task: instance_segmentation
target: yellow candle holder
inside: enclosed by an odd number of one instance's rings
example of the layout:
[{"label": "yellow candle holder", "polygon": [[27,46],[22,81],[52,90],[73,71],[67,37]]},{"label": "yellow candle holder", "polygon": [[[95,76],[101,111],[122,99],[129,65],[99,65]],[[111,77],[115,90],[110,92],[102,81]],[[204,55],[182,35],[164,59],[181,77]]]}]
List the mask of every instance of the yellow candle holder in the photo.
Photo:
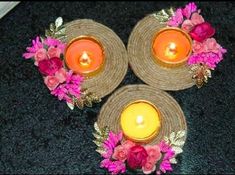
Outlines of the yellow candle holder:
[{"label": "yellow candle holder", "polygon": [[[149,143],[155,137],[156,137],[159,132],[161,128],[161,115],[159,110],[154,104],[149,101],[145,100],[138,100],[134,101],[125,106],[121,113],[120,121],[120,125],[123,132],[126,138],[133,141],[137,143]],[[127,122],[127,120],[131,121],[130,120],[131,117],[135,117],[133,113],[137,112],[137,111],[141,113],[145,113],[145,115],[140,115],[136,117],[137,128],[141,127],[142,125],[146,123],[146,120],[152,120],[150,124],[148,121],[148,125],[150,125],[152,126],[150,134],[146,134],[146,137],[140,137],[134,136],[132,135],[137,135],[137,133],[131,133],[130,135],[130,132],[135,132],[130,130],[136,126],[131,125],[131,123]],[[141,132],[143,133],[151,127],[145,127],[146,129],[143,128]],[[142,107],[139,105],[148,105],[143,109],[144,108],[140,109],[139,107]],[[129,110],[129,115],[125,115],[126,110]],[[156,118],[149,118],[150,114],[150,113]],[[131,113],[133,114],[130,114],[130,110],[132,110]],[[138,107],[136,106],[132,106],[134,105],[138,105]],[[142,111],[138,111],[138,109],[140,110]],[[152,109],[148,108],[151,107]],[[132,109],[129,108],[132,107]],[[128,125],[130,126],[125,126]],[[139,127],[138,125],[139,123]]]}]

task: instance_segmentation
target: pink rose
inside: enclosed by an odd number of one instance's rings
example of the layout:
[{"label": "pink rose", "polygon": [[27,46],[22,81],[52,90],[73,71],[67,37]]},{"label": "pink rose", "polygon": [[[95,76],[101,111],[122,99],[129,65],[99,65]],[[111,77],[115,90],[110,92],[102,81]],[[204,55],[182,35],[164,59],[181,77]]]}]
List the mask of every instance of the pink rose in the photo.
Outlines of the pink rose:
[{"label": "pink rose", "polygon": [[48,52],[49,58],[58,57],[60,57],[61,51],[60,49],[52,46],[50,48],[49,46]]},{"label": "pink rose", "polygon": [[191,33],[189,33],[192,38],[197,41],[201,42],[210,37],[214,35],[215,31],[215,29],[210,25],[211,24],[207,22],[203,22],[203,23],[195,25],[193,29],[189,32]]},{"label": "pink rose", "polygon": [[206,49],[203,43],[199,42],[194,40],[193,43],[192,47],[194,48],[192,48],[194,53],[201,53],[205,51]]},{"label": "pink rose", "polygon": [[53,76],[48,76],[44,78],[44,82],[51,91],[55,89],[59,84],[59,79],[58,81],[57,77]]},{"label": "pink rose", "polygon": [[120,145],[116,147],[115,146],[114,152],[112,156],[112,158],[116,159],[117,160],[123,161],[123,162],[127,159],[128,151],[129,150],[124,149],[126,148],[121,145]]},{"label": "pink rose", "polygon": [[146,164],[148,155],[144,147],[139,145],[137,145],[132,147],[131,147],[127,158],[127,162],[130,168],[133,169],[141,168]]},{"label": "pink rose", "polygon": [[181,28],[187,32],[190,32],[194,25],[193,25],[192,21],[187,19],[187,20],[184,21],[181,27]]},{"label": "pink rose", "polygon": [[182,13],[188,20],[190,18],[191,14],[197,10],[197,7],[195,3],[194,2],[190,2],[192,3],[187,4],[183,10],[182,9]]},{"label": "pink rose", "polygon": [[144,174],[149,174],[153,172],[154,170],[155,172],[156,167],[155,163],[150,161],[147,161],[146,163],[142,168]]},{"label": "pink rose", "polygon": [[220,49],[220,45],[218,44],[214,38],[209,38],[205,41],[204,41],[207,51],[210,52],[210,51],[213,52],[218,53]]},{"label": "pink rose", "polygon": [[67,71],[63,68],[59,69],[55,74],[55,75],[58,79],[60,83],[64,83],[62,82],[66,81],[67,73]]},{"label": "pink rose", "polygon": [[54,75],[61,67],[62,69],[62,61],[59,59],[61,58],[55,57],[52,58],[47,60],[43,60],[38,63],[39,69],[40,72],[45,75]]},{"label": "pink rose", "polygon": [[135,143],[129,140],[127,140],[123,142],[122,145],[125,149],[129,151],[130,148],[136,145]]},{"label": "pink rose", "polygon": [[47,51],[43,48],[42,48],[38,50],[37,51],[34,56],[35,62],[33,63],[37,66],[38,66],[38,62],[49,58],[47,56]]},{"label": "pink rose", "polygon": [[160,147],[157,145],[153,145],[155,146],[146,146],[145,148],[147,152],[148,156],[148,160],[154,163],[156,163],[159,159],[160,161],[161,156]]},{"label": "pink rose", "polygon": [[204,22],[204,18],[200,15],[198,14],[200,13],[193,13],[191,19],[192,23],[195,25],[200,24]]}]

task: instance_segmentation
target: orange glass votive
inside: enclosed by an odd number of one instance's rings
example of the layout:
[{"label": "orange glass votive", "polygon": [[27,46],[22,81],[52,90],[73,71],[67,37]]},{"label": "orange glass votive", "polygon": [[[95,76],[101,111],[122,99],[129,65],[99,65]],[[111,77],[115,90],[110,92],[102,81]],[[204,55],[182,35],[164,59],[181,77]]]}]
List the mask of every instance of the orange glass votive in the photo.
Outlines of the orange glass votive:
[{"label": "orange glass votive", "polygon": [[80,36],[80,37],[73,39],[68,45],[65,52],[65,61],[68,68],[72,70],[76,73],[80,74],[84,76],[89,76],[97,74],[102,68],[104,63],[105,58],[104,57],[104,50],[102,44],[96,39],[92,37],[88,36]]},{"label": "orange glass votive", "polygon": [[155,60],[161,65],[167,67],[175,67],[183,65],[186,62],[192,51],[192,41],[190,36],[184,31],[178,28],[171,27],[167,27],[157,32],[153,40],[152,46],[152,50]]}]

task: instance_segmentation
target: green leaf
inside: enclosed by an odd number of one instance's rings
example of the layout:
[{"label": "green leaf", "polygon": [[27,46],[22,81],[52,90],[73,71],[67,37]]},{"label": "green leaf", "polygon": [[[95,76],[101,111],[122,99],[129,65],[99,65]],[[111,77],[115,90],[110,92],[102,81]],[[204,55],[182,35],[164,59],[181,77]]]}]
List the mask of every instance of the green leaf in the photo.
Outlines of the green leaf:
[{"label": "green leaf", "polygon": [[172,146],[172,148],[174,151],[176,155],[182,153],[183,152],[182,148],[176,146]]},{"label": "green leaf", "polygon": [[176,136],[177,138],[181,138],[185,136],[186,133],[185,130],[180,130],[182,131],[178,131]]},{"label": "green leaf", "polygon": [[72,111],[74,108],[74,104],[72,103],[68,103],[67,101],[67,105]]},{"label": "green leaf", "polygon": [[171,143],[173,143],[175,138],[175,132],[172,132],[169,137]]},{"label": "green leaf", "polygon": [[101,135],[101,132],[98,126],[97,121],[96,123],[95,121],[94,126],[95,131]]},{"label": "green leaf", "polygon": [[173,159],[170,159],[170,163],[175,164],[177,164],[177,160],[175,158],[171,158]]},{"label": "green leaf", "polygon": [[173,144],[177,146],[183,146],[185,142],[184,140],[176,140]]},{"label": "green leaf", "polygon": [[56,28],[60,27],[63,23],[63,21],[62,17],[58,17],[55,21],[55,26]]}]

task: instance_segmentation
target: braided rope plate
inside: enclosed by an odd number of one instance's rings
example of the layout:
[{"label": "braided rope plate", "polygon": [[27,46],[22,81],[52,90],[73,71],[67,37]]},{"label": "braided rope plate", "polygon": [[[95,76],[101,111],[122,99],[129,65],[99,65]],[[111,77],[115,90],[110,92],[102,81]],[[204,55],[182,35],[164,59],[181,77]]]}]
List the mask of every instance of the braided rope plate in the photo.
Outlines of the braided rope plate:
[{"label": "braided rope plate", "polygon": [[120,38],[111,29],[106,26],[92,20],[88,19],[78,19],[80,20],[75,20],[65,24],[65,32],[66,36],[65,42],[68,43],[73,39],[79,36],[83,35],[92,36],[99,40],[102,45],[104,49],[105,59],[105,63],[102,71],[95,75],[85,80],[81,88],[87,88],[91,92],[93,92],[101,98],[109,94],[120,84],[124,77],[126,73],[128,66],[128,61],[127,54],[125,46]]},{"label": "braided rope plate", "polygon": [[[114,93],[109,98],[102,108],[98,117],[97,123],[100,128],[107,126],[113,131],[117,133],[117,132],[121,131],[120,120],[121,113],[124,107],[130,103],[136,100],[146,100],[150,102],[156,106],[160,110],[161,124],[161,128],[158,135],[148,144],[155,144],[160,142],[165,136],[169,136],[171,132],[176,131],[183,130],[187,131],[187,126],[184,114],[179,105],[174,98],[167,93],[163,91],[147,85],[128,85],[121,88]],[[185,137],[184,139],[186,139],[186,135]]]},{"label": "braided rope plate", "polygon": [[169,68],[163,67],[158,64],[154,60],[151,50],[152,46],[151,47],[152,41],[157,31],[158,31],[164,27],[166,27],[166,24],[162,24],[152,15],[148,15],[137,23],[132,32],[129,38],[128,45],[129,63],[135,74],[142,80],[147,84],[154,87],[159,89],[166,90],[175,91],[185,89],[191,87],[196,84],[192,81],[192,76],[189,71],[189,67],[187,65],[183,65],[179,67],[173,68]]}]

